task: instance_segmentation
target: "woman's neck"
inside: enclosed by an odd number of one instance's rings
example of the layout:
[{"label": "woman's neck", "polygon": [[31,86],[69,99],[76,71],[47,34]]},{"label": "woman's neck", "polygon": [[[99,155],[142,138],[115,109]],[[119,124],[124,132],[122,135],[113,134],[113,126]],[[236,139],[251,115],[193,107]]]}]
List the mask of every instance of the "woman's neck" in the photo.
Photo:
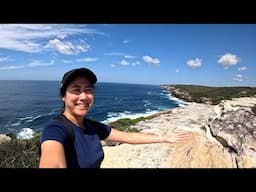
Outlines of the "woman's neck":
[{"label": "woman's neck", "polygon": [[78,126],[82,128],[85,128],[83,123],[84,119],[84,117],[76,116],[74,116],[69,113],[67,113],[66,111],[62,114],[67,118],[73,123]]}]

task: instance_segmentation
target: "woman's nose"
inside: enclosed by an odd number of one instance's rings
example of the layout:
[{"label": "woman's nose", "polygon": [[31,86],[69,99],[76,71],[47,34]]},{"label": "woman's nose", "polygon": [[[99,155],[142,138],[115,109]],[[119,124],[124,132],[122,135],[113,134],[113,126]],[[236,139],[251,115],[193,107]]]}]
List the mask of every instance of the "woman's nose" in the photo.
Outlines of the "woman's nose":
[{"label": "woman's nose", "polygon": [[82,98],[87,98],[88,95],[87,94],[85,91],[82,91],[79,96]]}]

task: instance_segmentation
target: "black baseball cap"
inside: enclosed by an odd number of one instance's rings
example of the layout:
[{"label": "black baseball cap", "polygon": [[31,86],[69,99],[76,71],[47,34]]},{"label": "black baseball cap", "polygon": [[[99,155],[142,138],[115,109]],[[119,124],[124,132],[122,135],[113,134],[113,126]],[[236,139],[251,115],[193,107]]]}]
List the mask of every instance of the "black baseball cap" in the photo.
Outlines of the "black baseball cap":
[{"label": "black baseball cap", "polygon": [[77,69],[73,69],[65,73],[62,79],[61,84],[61,95],[63,96],[69,83],[77,77],[84,77],[88,79],[90,83],[95,84],[97,82],[97,78],[95,74],[90,70],[87,68],[75,68]]}]

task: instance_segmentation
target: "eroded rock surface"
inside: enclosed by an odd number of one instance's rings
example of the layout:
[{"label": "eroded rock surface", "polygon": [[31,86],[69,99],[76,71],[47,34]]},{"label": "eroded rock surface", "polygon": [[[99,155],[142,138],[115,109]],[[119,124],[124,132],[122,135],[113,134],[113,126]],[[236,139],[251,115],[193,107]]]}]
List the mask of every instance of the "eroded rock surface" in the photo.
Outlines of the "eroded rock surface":
[{"label": "eroded rock surface", "polygon": [[127,144],[123,144],[111,147],[104,146],[105,158],[102,164],[102,168],[238,168],[236,167],[245,168],[256,167],[256,150],[255,146],[256,126],[256,115],[250,110],[256,103],[256,97],[247,97],[243,98],[238,98],[222,102],[215,106],[207,104],[191,103],[184,107],[180,107],[160,113],[153,119],[141,122],[134,126],[146,133],[161,134],[170,131],[174,127],[191,133],[191,139],[185,143],[175,143],[141,144],[137,145]]}]

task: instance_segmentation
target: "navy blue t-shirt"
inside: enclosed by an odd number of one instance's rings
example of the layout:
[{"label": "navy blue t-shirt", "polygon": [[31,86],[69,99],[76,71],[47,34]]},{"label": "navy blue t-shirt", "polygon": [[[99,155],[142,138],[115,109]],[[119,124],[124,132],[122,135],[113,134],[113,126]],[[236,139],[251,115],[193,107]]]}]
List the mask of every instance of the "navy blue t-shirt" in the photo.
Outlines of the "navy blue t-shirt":
[{"label": "navy blue t-shirt", "polygon": [[47,140],[55,140],[63,144],[65,152],[67,164],[67,168],[99,168],[104,157],[104,153],[100,141],[106,139],[109,135],[111,131],[110,127],[104,124],[97,122],[85,119],[84,123],[86,128],[83,129],[76,125],[71,122],[73,128],[74,138],[74,144],[69,136],[67,128],[65,127],[63,123],[58,120],[54,119],[45,127],[43,131],[40,139],[40,143],[41,143]]}]

